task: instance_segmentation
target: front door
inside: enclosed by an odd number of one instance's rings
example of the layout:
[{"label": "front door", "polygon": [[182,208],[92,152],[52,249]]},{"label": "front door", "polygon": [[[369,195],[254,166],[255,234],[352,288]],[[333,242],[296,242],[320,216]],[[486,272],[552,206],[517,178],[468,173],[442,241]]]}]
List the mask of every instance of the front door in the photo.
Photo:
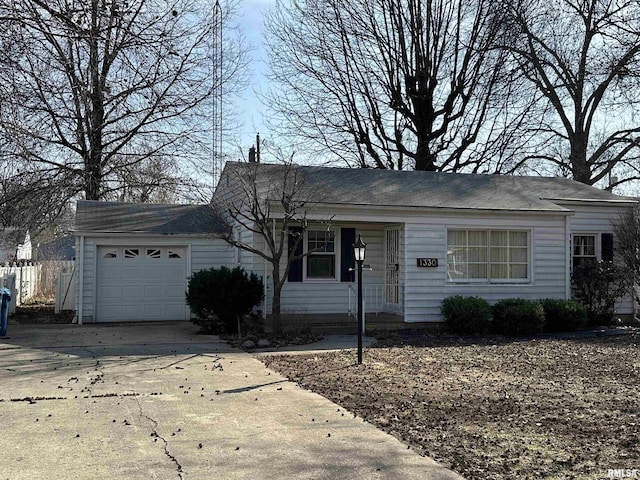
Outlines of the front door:
[{"label": "front door", "polygon": [[389,311],[401,311],[400,300],[400,229],[397,227],[386,227],[384,239],[385,263],[384,303],[383,308]]}]

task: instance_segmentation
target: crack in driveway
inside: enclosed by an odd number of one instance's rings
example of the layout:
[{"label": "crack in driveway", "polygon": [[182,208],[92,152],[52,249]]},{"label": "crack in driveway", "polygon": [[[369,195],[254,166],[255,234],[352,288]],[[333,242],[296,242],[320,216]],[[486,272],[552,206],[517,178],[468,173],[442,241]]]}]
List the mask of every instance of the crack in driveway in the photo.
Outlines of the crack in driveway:
[{"label": "crack in driveway", "polygon": [[158,426],[158,422],[144,413],[138,397],[134,397],[138,406],[139,410],[140,416],[145,418],[150,421],[153,425],[151,436],[158,438],[163,441],[163,447],[164,453],[176,466],[178,478],[181,480],[184,480],[184,475],[185,473],[182,466],[175,456],[171,454],[168,447],[168,443],[166,439],[159,434],[157,430]]}]

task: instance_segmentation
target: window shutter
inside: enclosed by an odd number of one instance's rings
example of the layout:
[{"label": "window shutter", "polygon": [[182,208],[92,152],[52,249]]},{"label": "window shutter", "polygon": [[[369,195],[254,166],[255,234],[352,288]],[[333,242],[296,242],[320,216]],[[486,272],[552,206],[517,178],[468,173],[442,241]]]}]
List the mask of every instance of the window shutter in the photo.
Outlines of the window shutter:
[{"label": "window shutter", "polygon": [[355,228],[341,228],[341,259],[340,282],[355,282],[355,272],[348,270],[354,268],[355,264],[353,249],[353,245],[356,241],[356,232]]},{"label": "window shutter", "polygon": [[[288,244],[288,256],[301,255],[303,252],[303,240],[301,238],[296,248],[295,246],[297,239],[302,235],[303,231],[301,227],[289,227]],[[291,263],[288,275],[288,282],[302,282],[303,270],[302,258],[299,258]]]},{"label": "window shutter", "polygon": [[613,234],[609,233],[603,233],[601,236],[601,260],[609,262],[613,261]]}]

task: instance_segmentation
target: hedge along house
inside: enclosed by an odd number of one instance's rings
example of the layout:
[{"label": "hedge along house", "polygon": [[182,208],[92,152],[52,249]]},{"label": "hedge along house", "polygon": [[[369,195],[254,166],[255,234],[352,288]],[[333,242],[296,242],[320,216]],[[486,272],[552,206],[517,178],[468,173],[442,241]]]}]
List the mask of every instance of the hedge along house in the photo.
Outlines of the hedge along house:
[{"label": "hedge along house", "polygon": [[188,278],[192,272],[233,262],[233,250],[218,236],[224,232],[224,227],[208,205],[168,205],[86,201],[78,201],[74,230],[76,241],[76,314],[79,323],[122,321],[189,320],[190,314],[185,299]]},{"label": "hedge along house", "polygon": [[[281,311],[286,322],[301,324],[354,322],[347,313],[356,309],[352,246],[360,233],[367,246],[363,283],[368,325],[391,326],[420,322],[440,322],[440,301],[451,295],[479,295],[493,302],[503,298],[569,298],[571,268],[586,258],[610,260],[613,254],[613,230],[611,224],[621,209],[632,207],[634,201],[566,179],[552,178],[328,168],[227,162],[210,206],[144,205],[80,201],[78,205],[75,230],[78,274],[76,304],[79,320],[85,322],[188,319],[190,314],[183,298],[190,273],[204,268],[239,265],[264,277],[266,289],[263,311],[270,315],[273,286],[270,264],[257,254],[230,247],[222,238],[227,236],[264,252],[265,238],[252,230],[251,222],[233,220],[232,210],[248,213],[257,205],[267,214],[276,238],[283,223],[283,202],[298,202],[297,218],[290,222],[280,274],[286,277],[281,297]],[[285,268],[288,247],[308,256],[293,262],[287,273]],[[631,298],[619,302],[618,315],[633,314]]]},{"label": "hedge along house", "polygon": [[[282,292],[282,313],[290,321],[313,323],[320,316],[346,318],[346,312],[356,309],[352,246],[359,233],[367,245],[365,264],[372,267],[364,272],[363,284],[368,324],[382,316],[388,325],[390,317],[379,314],[394,314],[393,324],[441,321],[440,304],[445,297],[456,295],[477,295],[494,302],[502,298],[521,297],[530,299],[571,297],[570,279],[573,267],[586,259],[612,260],[614,241],[611,223],[622,209],[632,207],[635,201],[564,178],[526,177],[428,172],[273,165],[250,163],[227,163],[213,200],[222,216],[230,203],[236,202],[251,181],[257,182],[257,201],[272,204],[270,212],[276,232],[282,217],[280,185],[285,184],[294,171],[295,181],[307,186],[303,201],[305,208],[300,244],[296,253],[313,252],[292,265]],[[226,217],[237,238],[246,236],[255,248],[264,249],[264,240]],[[255,255],[248,255],[245,267],[267,277],[267,285],[271,288],[268,265]],[[618,315],[633,314],[633,303],[630,297],[618,303]],[[268,293],[265,306],[267,314],[271,311],[271,297]]]}]

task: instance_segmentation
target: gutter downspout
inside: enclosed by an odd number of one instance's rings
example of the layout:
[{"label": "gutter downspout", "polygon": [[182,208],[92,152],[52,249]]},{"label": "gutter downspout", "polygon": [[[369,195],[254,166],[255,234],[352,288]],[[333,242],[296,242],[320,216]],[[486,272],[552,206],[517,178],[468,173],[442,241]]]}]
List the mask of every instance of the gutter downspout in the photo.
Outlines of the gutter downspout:
[{"label": "gutter downspout", "polygon": [[77,275],[78,287],[77,291],[78,293],[78,303],[77,322],[78,326],[83,324],[83,304],[84,282],[84,269],[85,239],[84,235],[80,235],[80,240],[78,260],[78,277]]}]

